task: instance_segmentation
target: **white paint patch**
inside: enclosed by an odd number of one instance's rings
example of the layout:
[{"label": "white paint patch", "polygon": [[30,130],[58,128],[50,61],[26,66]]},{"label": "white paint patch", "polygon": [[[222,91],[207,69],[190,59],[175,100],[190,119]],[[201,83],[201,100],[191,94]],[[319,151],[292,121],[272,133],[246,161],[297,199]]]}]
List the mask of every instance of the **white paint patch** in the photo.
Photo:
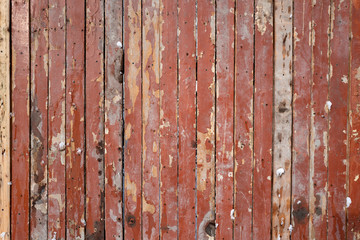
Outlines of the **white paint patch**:
[{"label": "white paint patch", "polygon": [[3,232],[0,234],[0,238],[5,239],[6,233],[7,232]]},{"label": "white paint patch", "polygon": [[86,223],[85,219],[81,219],[81,223],[84,225],[86,225]]},{"label": "white paint patch", "polygon": [[300,199],[297,203],[298,204],[302,203],[301,202]]},{"label": "white paint patch", "polygon": [[119,40],[117,43],[117,46],[120,48],[122,48],[122,44]]},{"label": "white paint patch", "polygon": [[65,146],[66,148],[65,142],[60,142],[59,145],[59,150],[61,151],[65,150]]},{"label": "white paint patch", "polygon": [[219,175],[217,176],[220,182],[221,181],[223,180],[223,176],[221,174],[217,174]]},{"label": "white paint patch", "polygon": [[230,213],[231,220],[235,220],[234,213],[234,209],[232,209]]},{"label": "white paint patch", "polygon": [[78,147],[76,152],[79,156],[82,152],[83,151],[79,148]]},{"label": "white paint patch", "polygon": [[343,77],[341,79],[342,82],[346,84],[348,83],[348,77],[345,75],[343,75]]},{"label": "white paint patch", "polygon": [[326,107],[326,108],[329,112],[331,110],[332,102],[330,101],[326,101],[326,105],[325,103]]},{"label": "white paint patch", "polygon": [[291,234],[293,230],[293,226],[291,224],[288,229],[290,231],[290,235]]},{"label": "white paint patch", "polygon": [[279,177],[281,177],[285,172],[284,168],[280,168],[276,170],[276,175]]},{"label": "white paint patch", "polygon": [[348,208],[351,204],[352,202],[350,197],[347,197],[346,200],[346,208]]},{"label": "white paint patch", "polygon": [[355,182],[359,180],[359,174],[355,176],[354,180]]},{"label": "white paint patch", "polygon": [[56,240],[56,238],[57,232],[54,232],[54,234],[51,240]]},{"label": "white paint patch", "polygon": [[229,172],[228,175],[228,177],[233,177],[233,173],[231,172]]},{"label": "white paint patch", "polygon": [[11,185],[12,185],[12,182],[10,181],[6,184]]}]

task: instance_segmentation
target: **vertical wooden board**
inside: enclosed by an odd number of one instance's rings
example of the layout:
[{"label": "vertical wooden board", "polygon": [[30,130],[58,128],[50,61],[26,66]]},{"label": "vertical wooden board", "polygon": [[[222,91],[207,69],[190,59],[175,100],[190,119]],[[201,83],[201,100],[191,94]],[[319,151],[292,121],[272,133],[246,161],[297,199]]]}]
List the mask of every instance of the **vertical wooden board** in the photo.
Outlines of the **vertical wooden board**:
[{"label": "vertical wooden board", "polygon": [[30,201],[31,206],[30,211],[30,239],[42,239],[47,238],[47,148],[47,116],[48,66],[48,0],[41,0],[39,1],[30,1],[31,7],[30,11],[31,33],[31,84],[31,118],[31,154],[30,156],[31,160]]},{"label": "vertical wooden board", "polygon": [[197,31],[198,50],[197,73],[197,150],[197,235],[198,239],[210,239],[215,236],[215,30],[215,0],[199,0],[197,3],[198,30]]},{"label": "vertical wooden board", "polygon": [[311,88],[310,84],[311,78],[311,45],[309,41],[311,41],[311,0],[302,0],[300,1],[294,1],[293,18],[294,29],[293,36],[293,62],[294,71],[293,76],[293,146],[292,177],[292,219],[291,223],[293,227],[291,235],[292,239],[307,239],[309,235],[309,173],[310,149],[309,143],[311,105]]},{"label": "vertical wooden board", "polygon": [[255,7],[255,71],[254,112],[254,157],[253,180],[253,239],[266,239],[270,237],[271,225],[271,200],[272,156],[272,139],[273,87],[273,61],[270,60],[273,59],[273,4],[271,0],[255,0]]},{"label": "vertical wooden board", "polygon": [[0,231],[3,235],[3,239],[7,240],[10,239],[10,173],[10,112],[10,58],[10,32],[9,28],[10,24],[10,1],[4,1],[0,7],[0,21],[1,25],[0,30],[0,153],[1,151],[0,160],[0,177],[1,181],[0,188],[0,209],[3,209],[0,213],[0,219],[2,219],[0,223]]},{"label": "vertical wooden board", "polygon": [[63,240],[65,237],[66,227],[65,214],[65,151],[65,76],[65,58],[66,54],[65,49],[65,23],[66,19],[65,12],[65,0],[50,0],[49,5],[49,88],[48,92],[49,96],[48,119],[48,239],[54,238]]},{"label": "vertical wooden board", "polygon": [[122,1],[112,0],[106,0],[105,3],[105,82],[105,163],[105,213],[106,239],[115,239],[119,240],[123,238],[123,233],[122,220],[123,222],[122,207],[123,202],[122,195],[122,190],[123,152],[122,150],[123,138],[122,134],[123,130],[122,112],[123,92],[123,51],[122,44],[123,46],[122,29],[123,25],[122,21],[123,13]]},{"label": "vertical wooden board", "polygon": [[67,238],[72,239],[79,238],[84,240],[85,234],[85,203],[84,154],[85,147],[84,124],[84,51],[85,13],[85,2],[83,1],[68,1],[66,6],[67,20],[67,41],[66,52],[67,56],[66,83],[66,173],[66,204]]},{"label": "vertical wooden board", "polygon": [[178,59],[179,103],[178,109],[179,129],[179,147],[178,192],[179,232],[179,239],[193,239],[197,236],[195,234],[196,228],[196,216],[195,207],[196,201],[195,196],[196,181],[195,183],[196,139],[196,63],[196,46],[195,33],[196,2],[191,0],[184,0],[178,2],[178,42],[179,46],[178,53],[179,59]]},{"label": "vertical wooden board", "polygon": [[13,0],[11,8],[12,53],[11,60],[12,68],[12,80],[11,84],[12,88],[11,101],[12,116],[11,129],[11,156],[12,160],[11,165],[12,186],[11,197],[11,239],[29,239],[29,169],[29,148],[30,144],[29,133],[30,126],[29,113],[30,115],[29,102],[30,61],[29,42],[29,0],[21,1]]},{"label": "vertical wooden board", "polygon": [[233,233],[234,207],[233,196],[233,187],[234,161],[233,157],[234,145],[234,137],[233,135],[234,127],[234,62],[235,58],[234,53],[235,37],[234,30],[235,28],[234,23],[235,1],[231,0],[221,1],[217,1],[216,16],[216,27],[217,31],[216,36],[216,54],[217,58],[216,63],[216,150],[216,224],[218,224],[216,231],[216,239],[233,239]]},{"label": "vertical wooden board", "polygon": [[141,21],[142,17],[141,6],[141,0],[124,0],[124,45],[126,49],[124,59],[125,84],[124,115],[125,124],[124,155],[124,175],[125,207],[124,211],[125,215],[125,226],[124,239],[141,239],[142,233],[142,221],[141,212],[142,202],[141,196],[142,189],[141,182],[142,178],[141,175],[142,171],[141,167],[142,163],[142,122],[141,99],[142,95],[141,82],[141,49]]},{"label": "vertical wooden board", "polygon": [[331,24],[330,57],[329,102],[332,104],[329,110],[329,139],[328,143],[329,149],[328,154],[329,158],[328,165],[328,237],[332,239],[346,239],[346,215],[345,211],[346,207],[347,161],[347,127],[348,87],[349,65],[349,12],[349,1],[333,0],[331,8]]},{"label": "vertical wooden board", "polygon": [[159,66],[159,6],[159,0],[143,0],[142,5],[143,24],[142,25],[142,43],[143,49],[142,62],[143,66],[142,73],[143,78],[142,99],[142,125],[143,131],[142,135],[143,139],[142,172],[142,207],[143,239],[155,239],[159,238],[159,174],[160,148],[159,144],[160,108],[160,95],[163,93],[160,91]]},{"label": "vertical wooden board", "polygon": [[104,197],[105,193],[104,184],[104,116],[104,65],[103,61],[104,53],[103,51],[104,47],[104,1],[100,0],[87,0],[86,5],[86,92],[85,96],[86,100],[86,133],[85,131],[86,139],[86,214],[86,238],[93,239],[99,239],[104,238],[105,234]]},{"label": "vertical wooden board", "polygon": [[312,42],[313,51],[312,56],[312,95],[311,132],[310,149],[311,153],[310,168],[310,238],[323,239],[327,237],[327,181],[328,151],[328,113],[329,107],[327,103],[328,97],[328,85],[329,63],[328,32],[330,29],[330,1],[321,1],[313,2],[312,17],[313,21]]},{"label": "vertical wooden board", "polygon": [[292,23],[293,5],[292,1],[288,1],[276,0],[274,16],[275,20],[274,41],[275,41],[274,50],[274,124],[273,142],[274,140],[273,159],[273,168],[272,211],[272,239],[290,239],[290,229],[291,187],[291,157],[292,135],[292,69],[293,43]]},{"label": "vertical wooden board", "polygon": [[253,65],[254,57],[254,3],[247,1],[236,1],[236,18],[235,51],[235,98],[234,145],[235,152],[234,177],[235,214],[234,229],[234,239],[251,239],[252,233],[252,180],[253,158],[253,97],[254,69]]},{"label": "vertical wooden board", "polygon": [[177,213],[177,167],[178,162],[177,149],[177,62],[177,4],[171,1],[162,0],[160,4],[160,54],[160,106],[160,145],[161,149],[160,156],[160,207],[160,239],[177,239],[178,230],[177,225],[178,218]]},{"label": "vertical wooden board", "polygon": [[360,226],[359,222],[360,210],[360,178],[359,180],[360,172],[360,143],[359,139],[360,123],[360,111],[359,107],[360,99],[360,58],[359,54],[360,48],[360,0],[352,0],[351,5],[351,65],[350,96],[349,135],[350,152],[349,153],[349,191],[347,201],[347,239],[355,240],[360,238]]}]

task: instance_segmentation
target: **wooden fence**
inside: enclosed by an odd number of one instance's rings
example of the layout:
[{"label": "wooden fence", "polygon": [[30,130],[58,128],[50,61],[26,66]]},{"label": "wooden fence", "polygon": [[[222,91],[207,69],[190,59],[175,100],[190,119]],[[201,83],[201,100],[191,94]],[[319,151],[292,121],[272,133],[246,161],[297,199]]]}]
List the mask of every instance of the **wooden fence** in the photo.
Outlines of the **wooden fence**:
[{"label": "wooden fence", "polygon": [[0,0],[0,7],[0,239],[207,239],[360,239],[360,23],[360,0],[23,0]]}]

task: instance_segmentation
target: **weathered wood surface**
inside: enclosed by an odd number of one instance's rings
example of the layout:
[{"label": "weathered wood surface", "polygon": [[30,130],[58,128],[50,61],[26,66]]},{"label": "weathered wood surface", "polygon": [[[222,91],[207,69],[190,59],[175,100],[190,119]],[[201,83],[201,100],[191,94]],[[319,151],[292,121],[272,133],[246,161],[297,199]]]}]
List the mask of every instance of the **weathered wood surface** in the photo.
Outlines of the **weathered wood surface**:
[{"label": "weathered wood surface", "polygon": [[359,142],[360,116],[359,112],[360,48],[360,0],[301,0],[297,1],[271,0],[242,1],[238,0],[85,0],[77,1],[55,0],[3,1],[0,7],[0,152],[0,239],[280,239],[360,239],[360,185]]}]

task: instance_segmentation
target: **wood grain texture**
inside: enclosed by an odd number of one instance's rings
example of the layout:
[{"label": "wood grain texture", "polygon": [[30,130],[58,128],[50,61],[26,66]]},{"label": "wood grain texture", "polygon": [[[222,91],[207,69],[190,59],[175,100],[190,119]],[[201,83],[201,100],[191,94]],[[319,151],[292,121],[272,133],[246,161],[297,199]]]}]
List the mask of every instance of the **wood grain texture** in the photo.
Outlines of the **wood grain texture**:
[{"label": "wood grain texture", "polygon": [[160,239],[177,239],[178,229],[178,216],[177,211],[178,207],[177,196],[177,180],[178,152],[177,144],[178,140],[177,133],[177,47],[177,5],[170,1],[162,0],[160,3],[160,27],[159,31],[160,35],[160,53],[159,51],[160,70],[160,125],[159,129],[160,133],[160,169],[159,173],[160,181]]},{"label": "wood grain texture", "polygon": [[198,239],[210,239],[215,236],[215,30],[215,0],[201,0],[197,2],[197,20],[198,24],[197,37],[197,52],[198,56],[197,65],[197,235]]},{"label": "wood grain texture", "polygon": [[196,95],[196,41],[195,22],[196,16],[195,1],[189,0],[184,0],[178,2],[178,42],[179,46],[178,53],[178,61],[179,103],[178,107],[179,135],[179,152],[178,189],[179,235],[179,239],[192,239],[195,237],[196,225],[196,196],[195,192],[196,188],[196,178],[195,174],[196,166]]},{"label": "wood grain texture", "polygon": [[65,102],[66,88],[65,83],[66,57],[65,44],[66,46],[65,27],[66,22],[65,9],[65,0],[58,1],[56,0],[50,0],[49,3],[49,76],[48,102],[49,100],[48,115],[48,239],[54,238],[64,240],[66,235],[65,206],[66,200],[65,191],[65,150],[66,146],[65,133]]},{"label": "wood grain texture", "polygon": [[293,139],[292,184],[292,200],[291,204],[292,210],[292,222],[293,230],[291,236],[292,239],[306,239],[309,235],[309,178],[310,148],[309,144],[310,138],[310,118],[311,110],[310,106],[311,102],[311,58],[312,48],[310,43],[311,39],[311,8],[312,10],[311,0],[304,0],[300,1],[294,1],[293,18],[294,29],[293,36],[293,69],[293,134],[292,139]]},{"label": "wood grain texture", "polygon": [[47,167],[48,143],[47,145],[48,117],[47,109],[48,103],[48,25],[48,0],[42,0],[40,1],[30,1],[31,40],[31,80],[30,84],[31,88],[31,101],[30,106],[31,114],[30,118],[31,138],[31,160],[30,199],[31,208],[30,209],[30,239],[40,239],[47,238]]},{"label": "wood grain texture", "polygon": [[124,205],[125,222],[124,233],[124,239],[141,239],[142,233],[142,219],[141,215],[142,209],[142,144],[142,104],[141,100],[142,96],[142,67],[141,63],[142,61],[141,52],[142,48],[141,39],[141,21],[142,17],[141,4],[140,0],[135,1],[131,0],[124,0],[124,45],[126,49],[124,57],[125,86],[124,91],[125,96],[124,103],[124,122],[125,120],[124,138],[124,190],[125,194]]},{"label": "wood grain texture", "polygon": [[105,153],[105,213],[106,239],[114,239],[118,240],[123,238],[123,231],[122,222],[124,218],[122,214],[123,194],[123,183],[122,179],[123,163],[123,121],[122,117],[123,105],[123,46],[123,22],[122,9],[123,11],[122,1],[112,0],[105,1],[105,92]]},{"label": "wood grain texture", "polygon": [[350,74],[350,92],[349,105],[350,109],[349,118],[349,143],[350,147],[349,154],[349,175],[348,179],[349,183],[349,189],[348,196],[352,203],[348,206],[347,213],[347,239],[356,240],[360,239],[360,226],[359,222],[360,210],[360,203],[358,199],[360,199],[360,183],[359,179],[360,165],[359,151],[360,147],[359,135],[360,123],[360,111],[359,107],[360,99],[360,57],[358,54],[360,50],[360,0],[351,0],[351,40],[350,67],[351,65]]},{"label": "wood grain texture", "polygon": [[[272,238],[289,239],[290,235],[289,226],[290,228],[291,190],[291,166],[292,126],[292,68],[293,44],[292,35],[292,25],[293,3],[289,1],[276,0],[275,3],[274,19],[275,17],[274,36],[274,108],[273,157],[273,175],[272,198]],[[283,169],[283,173],[279,172]]]},{"label": "wood grain texture", "polygon": [[253,205],[252,200],[253,188],[252,190],[253,170],[253,129],[253,117],[254,67],[254,20],[253,16],[254,10],[254,2],[250,3],[245,1],[236,1],[236,23],[235,46],[235,107],[234,118],[235,116],[234,127],[234,156],[235,161],[234,168],[234,206],[235,211],[234,230],[234,239],[250,239],[252,235],[252,211]]},{"label": "wood grain texture", "polygon": [[86,52],[86,78],[85,82],[86,88],[85,94],[86,130],[85,134],[86,138],[86,172],[86,239],[100,239],[105,237],[105,204],[104,153],[104,61],[104,1],[100,0],[86,0],[86,44],[85,48]]},{"label": "wood grain texture", "polygon": [[12,66],[11,79],[11,118],[11,156],[12,160],[11,167],[11,177],[12,181],[11,198],[11,239],[29,239],[29,199],[30,191],[29,186],[30,160],[29,156],[30,138],[29,134],[30,128],[30,93],[30,64],[29,13],[29,1],[17,1],[15,0],[11,2],[11,21],[12,49],[11,62]]},{"label": "wood grain texture", "polygon": [[84,0],[80,1],[67,1],[66,10],[67,17],[66,34],[67,39],[66,46],[66,123],[66,219],[66,224],[67,232],[66,236],[68,239],[85,238],[85,233],[86,220],[85,211],[85,177],[84,173],[85,169],[84,155],[85,151],[85,103],[84,94],[85,74],[84,76],[85,56],[85,4]]},{"label": "wood grain texture", "polygon": [[142,88],[142,125],[143,131],[142,135],[143,139],[142,174],[142,207],[143,239],[159,239],[159,180],[160,142],[159,136],[160,116],[160,96],[162,93],[160,89],[159,62],[160,64],[159,53],[160,48],[159,35],[159,0],[143,0],[142,5],[143,24],[142,27],[142,49],[143,53],[142,58],[142,77],[143,81]]},{"label": "wood grain texture", "polygon": [[270,0],[255,0],[255,69],[254,116],[254,152],[253,187],[253,239],[265,239],[269,238],[271,229],[271,222],[263,216],[271,216],[272,161],[272,141],[273,115],[273,60],[273,2]]},{"label": "wood grain texture", "polygon": [[330,28],[330,1],[313,2],[312,15],[312,40],[311,42],[313,50],[312,55],[312,87],[311,122],[310,159],[310,238],[322,239],[327,237],[327,178],[328,156],[328,112],[329,108],[327,104],[328,96],[329,56],[329,46],[328,35]]},{"label": "wood grain texture", "polygon": [[0,21],[1,25],[0,30],[0,153],[1,151],[0,160],[0,209],[2,210],[0,213],[0,232],[3,233],[3,239],[7,240],[10,239],[10,206],[11,202],[10,195],[10,176],[11,172],[10,165],[10,126],[10,107],[11,103],[10,94],[11,93],[10,86],[10,28],[10,1],[4,1],[0,7]]},{"label": "wood grain texture", "polygon": [[348,106],[348,90],[349,68],[349,58],[350,54],[349,49],[350,44],[349,37],[349,26],[350,2],[346,1],[334,0],[331,6],[331,21],[330,44],[330,61],[329,84],[329,100],[332,104],[329,110],[329,115],[328,166],[328,202],[327,206],[328,212],[328,239],[346,239],[346,201],[347,191],[346,187],[347,181],[347,148]]},{"label": "wood grain texture", "polygon": [[[218,226],[216,229],[216,239],[232,239],[233,235],[234,205],[233,195],[234,157],[233,159],[234,143],[234,138],[233,134],[234,126],[234,48],[235,41],[234,27],[234,13],[235,2],[233,0],[217,1],[216,16],[216,40],[217,44],[216,51],[217,60],[216,65],[216,152],[216,223]],[[221,26],[227,26],[226,28]]]}]

